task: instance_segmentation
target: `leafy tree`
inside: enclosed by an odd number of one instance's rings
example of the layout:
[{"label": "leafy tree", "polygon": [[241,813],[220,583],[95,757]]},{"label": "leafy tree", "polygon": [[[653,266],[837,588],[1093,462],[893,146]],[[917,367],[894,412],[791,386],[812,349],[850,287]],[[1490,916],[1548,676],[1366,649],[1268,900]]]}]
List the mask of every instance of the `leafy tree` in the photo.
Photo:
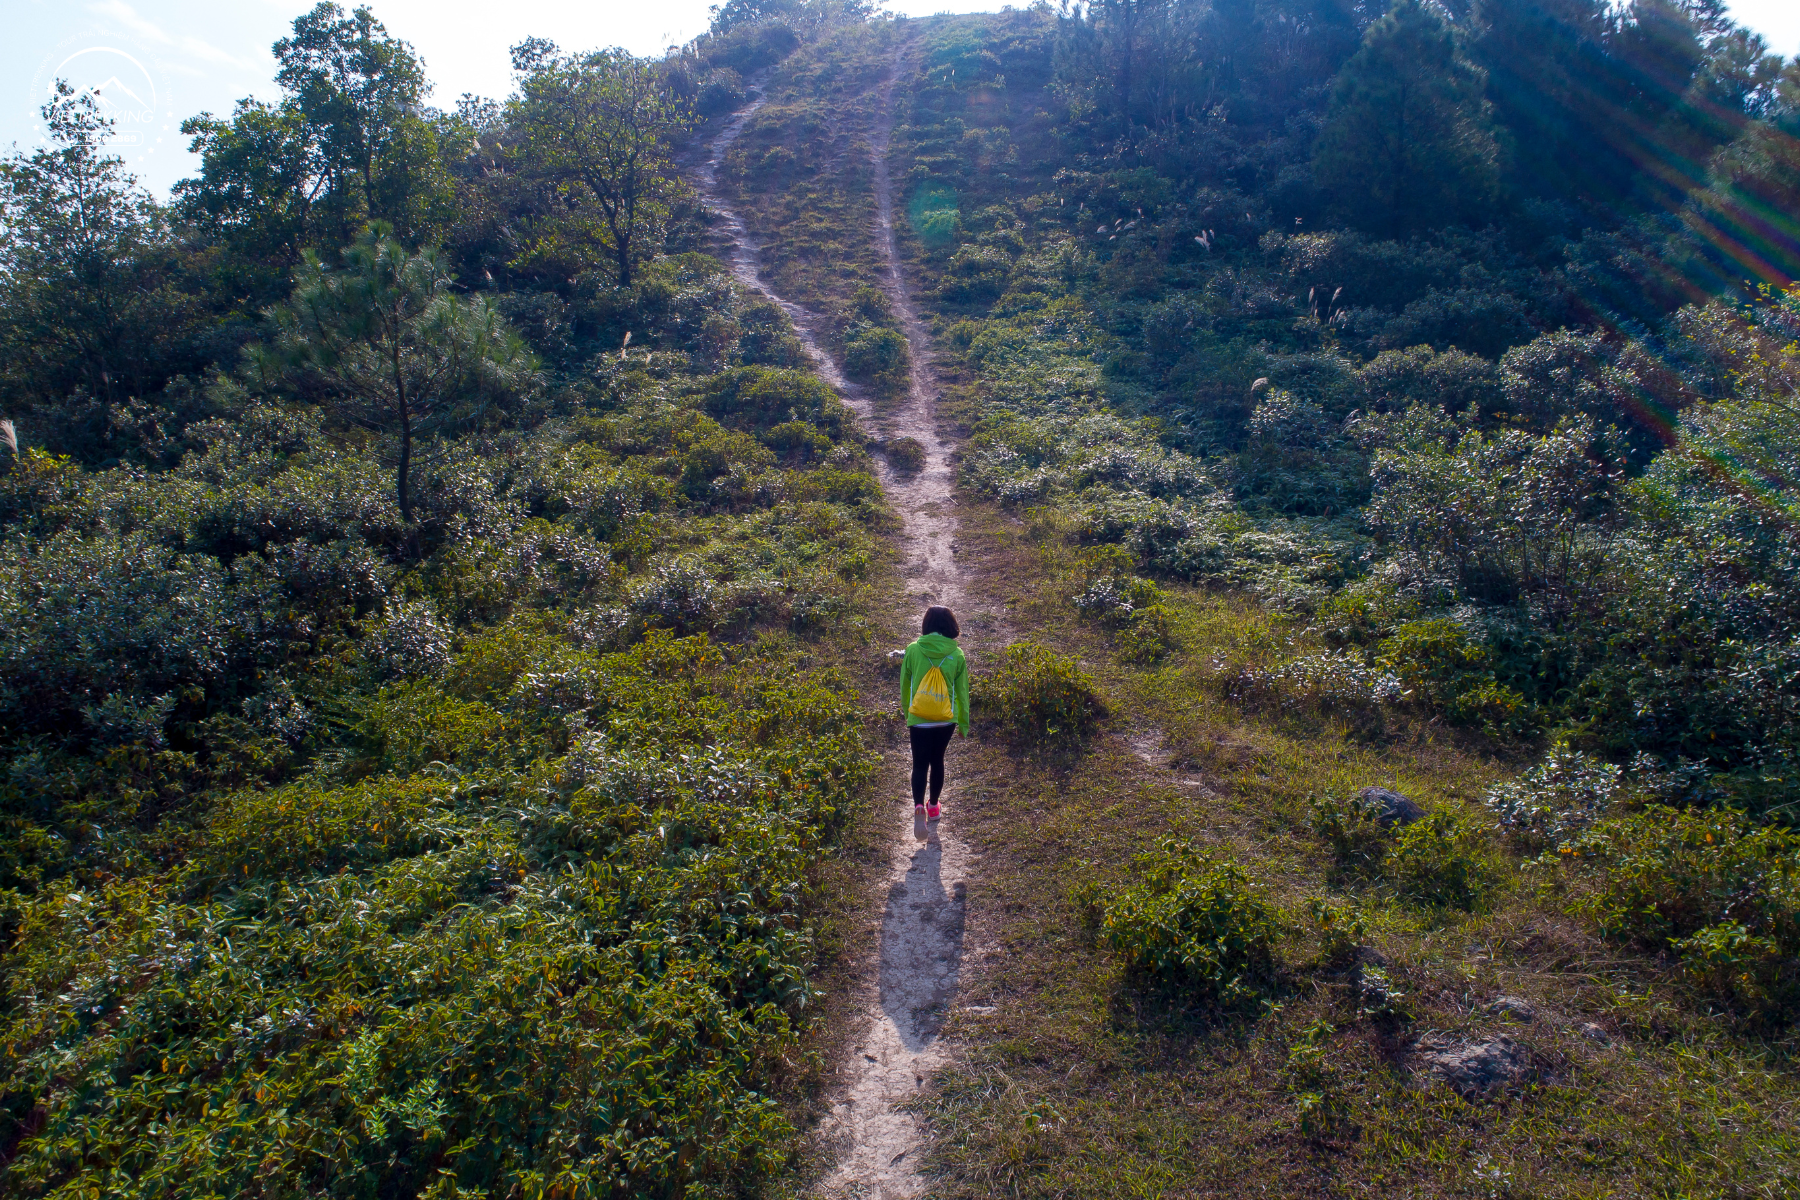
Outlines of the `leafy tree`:
[{"label": "leafy tree", "polygon": [[1112,105],[1121,117],[1128,136],[1133,122],[1133,99],[1143,65],[1141,49],[1145,40],[1168,21],[1170,0],[1094,0],[1071,18],[1088,36],[1103,87],[1110,85]]},{"label": "leafy tree", "polygon": [[430,238],[453,219],[455,193],[447,161],[466,151],[472,138],[465,122],[424,107],[429,88],[422,63],[408,43],[392,37],[366,7],[347,15],[338,5],[326,1],[295,20],[292,35],[275,43],[279,82],[286,95],[277,105],[244,99],[229,122],[202,113],[181,126],[202,158],[201,176],[176,185],[184,215],[231,244],[237,255],[265,265],[264,275],[282,279],[308,246],[348,244],[366,221],[384,221],[406,241]]},{"label": "leafy tree", "polygon": [[1166,129],[1195,116],[1219,95],[1218,78],[1225,55],[1208,38],[1222,23],[1207,6],[1170,0],[1097,0],[1062,17],[1057,50],[1059,85],[1076,115],[1092,112],[1106,133],[1122,137],[1130,144],[1138,142],[1144,129]]},{"label": "leafy tree", "polygon": [[1773,105],[1780,62],[1754,33],[1735,27],[1716,0],[1639,0],[1617,7],[1594,0],[1484,0],[1475,7],[1471,54],[1488,73],[1487,93],[1511,138],[1510,186],[1523,194],[1562,197],[1593,207],[1596,217],[1609,221],[1633,208],[1679,206],[1683,194],[1701,182],[1710,155]]},{"label": "leafy tree", "polygon": [[[1155,158],[1212,158],[1203,145],[1218,134],[1220,121],[1242,129],[1281,123],[1298,97],[1311,95],[1351,52],[1366,20],[1363,0],[1100,0],[1066,11],[1057,24],[1056,83],[1077,124],[1092,120],[1096,137]],[[1179,128],[1186,137],[1164,137]]]},{"label": "leafy tree", "polygon": [[513,48],[514,66],[523,76],[509,116],[522,141],[521,154],[530,167],[554,182],[565,203],[566,219],[545,225],[532,254],[554,255],[567,244],[596,243],[613,261],[619,286],[630,286],[637,263],[657,247],[670,204],[683,190],[672,160],[673,141],[693,125],[690,108],[669,93],[650,64],[618,49],[562,57],[553,44],[535,38]]},{"label": "leafy tree", "polygon": [[710,31],[714,34],[726,34],[742,28],[764,24],[779,24],[810,31],[830,25],[860,22],[871,16],[877,7],[871,0],[726,0],[709,8],[711,18]]},{"label": "leafy tree", "polygon": [[333,272],[308,253],[290,302],[271,313],[279,332],[273,349],[259,356],[266,371],[288,373],[319,394],[345,419],[368,428],[392,432],[397,438],[396,497],[403,521],[413,519],[409,479],[414,437],[472,423],[497,401],[517,394],[532,384],[536,365],[515,333],[483,298],[456,295],[435,251],[408,252],[384,227],[374,226],[344,252],[345,268]]},{"label": "leafy tree", "polygon": [[786,19],[790,20],[798,16],[803,6],[800,0],[726,0],[721,4],[713,5],[709,10],[711,18],[710,27],[713,33],[724,34],[738,28],[771,20]]},{"label": "leafy tree", "polygon": [[1387,15],[1369,29],[1360,48],[1334,81],[1329,114],[1314,157],[1317,176],[1359,225],[1397,233],[1440,225],[1455,219],[1474,221],[1484,216],[1495,199],[1498,182],[1498,150],[1482,88],[1482,73],[1459,54],[1453,33],[1436,9],[1417,0],[1399,0]]},{"label": "leafy tree", "polygon": [[191,149],[202,156],[201,177],[180,181],[173,190],[180,211],[193,224],[230,245],[236,277],[254,288],[285,281],[286,270],[299,260],[315,229],[314,208],[329,187],[316,137],[299,108],[289,101],[276,105],[245,98],[227,123],[203,113],[182,123],[182,132],[193,138]]},{"label": "leafy tree", "polygon": [[1675,0],[1634,0],[1621,16],[1610,39],[1609,50],[1630,68],[1635,114],[1641,121],[1659,118],[1678,102],[1707,55],[1698,26],[1686,8]]},{"label": "leafy tree", "polygon": [[183,354],[201,312],[198,300],[183,289],[179,256],[162,211],[103,147],[112,124],[99,110],[93,95],[58,81],[55,95],[42,109],[54,145],[0,163],[0,399],[14,410],[58,403],[79,390],[107,404],[160,388],[174,371],[192,365]]},{"label": "leafy tree", "polygon": [[322,164],[331,186],[339,234],[357,217],[390,222],[403,238],[421,237],[446,216],[453,193],[442,160],[441,130],[423,113],[422,103],[429,90],[422,62],[405,42],[391,37],[367,8],[357,8],[348,18],[336,4],[325,2],[295,21],[293,36],[277,42],[274,48],[280,67],[276,78],[318,132]]}]

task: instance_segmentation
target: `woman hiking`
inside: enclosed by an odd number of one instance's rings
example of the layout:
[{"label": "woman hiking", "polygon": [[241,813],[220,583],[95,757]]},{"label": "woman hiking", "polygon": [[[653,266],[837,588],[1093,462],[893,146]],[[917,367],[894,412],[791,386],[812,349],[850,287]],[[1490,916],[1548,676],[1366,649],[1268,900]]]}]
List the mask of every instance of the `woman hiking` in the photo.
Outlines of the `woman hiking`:
[{"label": "woman hiking", "polygon": [[[956,617],[948,607],[932,606],[924,613],[920,636],[905,649],[900,672],[901,698],[912,749],[912,792],[915,805],[915,821],[922,816],[933,823],[940,819],[940,797],[944,780],[944,754],[950,740],[959,729],[965,738],[969,731],[969,686],[966,659],[955,641],[960,631]],[[929,807],[925,804],[929,784]]]}]

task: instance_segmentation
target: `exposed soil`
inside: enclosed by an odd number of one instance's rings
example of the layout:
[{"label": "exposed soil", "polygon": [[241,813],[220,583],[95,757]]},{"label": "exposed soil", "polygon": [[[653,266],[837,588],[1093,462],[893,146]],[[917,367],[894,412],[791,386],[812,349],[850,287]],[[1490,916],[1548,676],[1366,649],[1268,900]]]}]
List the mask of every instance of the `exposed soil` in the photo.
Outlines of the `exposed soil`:
[{"label": "exposed soil", "polygon": [[[963,968],[969,850],[954,830],[959,788],[953,764],[943,801],[947,818],[939,825],[909,824],[910,796],[889,796],[895,835],[879,939],[856,1008],[860,1025],[837,1072],[842,1090],[820,1132],[837,1165],[820,1185],[826,1196],[903,1200],[923,1194],[927,1183],[918,1172],[924,1134],[920,1121],[901,1109],[945,1060],[940,1033],[958,994]],[[900,48],[884,83],[870,141],[878,217],[874,233],[888,293],[910,347],[910,385],[900,401],[878,405],[822,349],[820,316],[773,290],[761,277],[758,246],[719,192],[716,173],[726,154],[766,99],[757,80],[753,100],[723,127],[696,173],[703,198],[731,239],[729,261],[737,278],[784,309],[820,374],[842,394],[872,432],[884,439],[915,438],[926,450],[922,469],[904,473],[879,463],[878,475],[901,524],[899,539],[908,596],[920,605],[947,603],[963,612],[964,647],[972,662],[1004,638],[979,576],[958,562],[952,448],[939,436],[930,343],[902,274],[894,227],[894,200],[887,159],[893,125],[891,100],[895,83],[911,62],[911,46]]]}]

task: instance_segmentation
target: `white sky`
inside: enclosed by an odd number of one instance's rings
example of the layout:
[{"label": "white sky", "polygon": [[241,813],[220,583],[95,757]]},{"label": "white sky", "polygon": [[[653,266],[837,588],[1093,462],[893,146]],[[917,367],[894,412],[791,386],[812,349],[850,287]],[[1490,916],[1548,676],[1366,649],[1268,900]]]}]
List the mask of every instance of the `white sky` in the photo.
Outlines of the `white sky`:
[{"label": "white sky", "polygon": [[[100,86],[102,97],[114,104],[121,139],[114,147],[146,185],[161,194],[198,165],[177,129],[182,119],[205,110],[224,115],[241,96],[276,97],[270,46],[314,0],[3,0],[8,37],[0,47],[0,149],[29,149],[40,142],[37,111],[53,79],[61,75],[81,87]],[[570,50],[621,45],[638,54],[654,54],[706,29],[710,0],[372,0],[370,5],[392,33],[413,43],[425,60],[437,103],[446,108],[465,92],[503,99],[511,87],[507,48],[528,36],[543,36]],[[1800,53],[1800,4],[1793,0],[1738,0],[1730,6],[1736,18],[1765,34],[1775,52]],[[995,10],[1005,0],[889,0],[888,10],[911,15]]]}]

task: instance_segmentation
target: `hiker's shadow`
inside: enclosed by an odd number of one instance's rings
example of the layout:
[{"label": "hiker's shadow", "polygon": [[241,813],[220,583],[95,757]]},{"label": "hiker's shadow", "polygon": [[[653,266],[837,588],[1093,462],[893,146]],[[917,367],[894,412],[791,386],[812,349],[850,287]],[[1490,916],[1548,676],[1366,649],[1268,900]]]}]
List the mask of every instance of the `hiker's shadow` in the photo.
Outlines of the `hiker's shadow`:
[{"label": "hiker's shadow", "polygon": [[958,988],[965,924],[965,884],[956,881],[947,891],[941,876],[943,846],[934,831],[929,840],[915,849],[907,874],[890,887],[882,927],[880,989],[882,1008],[893,1021],[907,1050],[916,1052],[930,1043],[940,1032]]}]

